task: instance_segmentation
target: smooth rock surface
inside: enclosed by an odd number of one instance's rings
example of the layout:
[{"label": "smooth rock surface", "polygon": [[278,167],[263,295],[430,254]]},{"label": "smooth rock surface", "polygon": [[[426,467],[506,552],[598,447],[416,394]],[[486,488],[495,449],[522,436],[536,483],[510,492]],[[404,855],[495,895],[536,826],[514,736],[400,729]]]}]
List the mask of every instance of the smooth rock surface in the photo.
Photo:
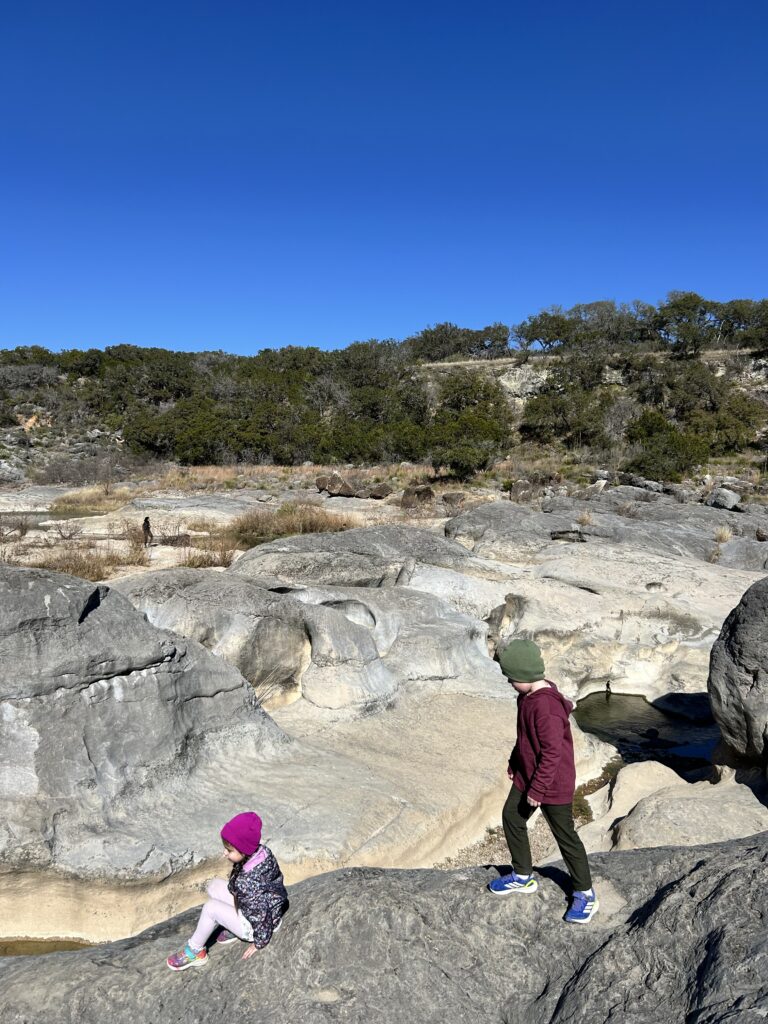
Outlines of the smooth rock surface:
[{"label": "smooth rock surface", "polygon": [[264,588],[263,582],[238,573],[211,573],[205,570],[178,569],[144,574],[118,581],[115,586],[156,625],[196,639],[236,666],[260,691],[277,689],[270,706],[301,696],[320,707],[337,708],[384,699],[393,694],[404,681],[439,680],[446,686],[457,682],[463,692],[501,688],[504,682],[497,666],[487,655],[487,625],[459,612],[436,596],[401,587],[396,588],[278,586],[275,592]]}]

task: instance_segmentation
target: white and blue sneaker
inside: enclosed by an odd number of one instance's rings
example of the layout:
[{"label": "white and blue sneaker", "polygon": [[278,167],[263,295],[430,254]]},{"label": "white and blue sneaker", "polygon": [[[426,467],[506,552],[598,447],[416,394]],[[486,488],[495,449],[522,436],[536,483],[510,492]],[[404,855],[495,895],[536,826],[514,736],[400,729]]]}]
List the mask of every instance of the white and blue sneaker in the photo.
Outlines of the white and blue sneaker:
[{"label": "white and blue sneaker", "polygon": [[538,881],[531,875],[520,875],[514,872],[507,875],[502,875],[488,884],[487,888],[493,894],[499,896],[503,896],[514,893],[518,893],[531,894],[536,892],[538,888]]},{"label": "white and blue sneaker", "polygon": [[571,905],[565,915],[564,920],[570,923],[587,924],[600,907],[593,888],[588,891],[574,891],[572,898]]}]

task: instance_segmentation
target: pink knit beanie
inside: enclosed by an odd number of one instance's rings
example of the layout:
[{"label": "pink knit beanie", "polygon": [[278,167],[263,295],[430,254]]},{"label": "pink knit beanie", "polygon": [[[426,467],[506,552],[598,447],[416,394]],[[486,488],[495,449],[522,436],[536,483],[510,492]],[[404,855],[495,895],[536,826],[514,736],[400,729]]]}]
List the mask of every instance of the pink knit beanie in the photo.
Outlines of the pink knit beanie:
[{"label": "pink knit beanie", "polygon": [[237,815],[225,824],[221,830],[221,838],[243,854],[248,855],[255,853],[259,846],[261,838],[262,822],[259,816],[253,812],[244,812]]}]

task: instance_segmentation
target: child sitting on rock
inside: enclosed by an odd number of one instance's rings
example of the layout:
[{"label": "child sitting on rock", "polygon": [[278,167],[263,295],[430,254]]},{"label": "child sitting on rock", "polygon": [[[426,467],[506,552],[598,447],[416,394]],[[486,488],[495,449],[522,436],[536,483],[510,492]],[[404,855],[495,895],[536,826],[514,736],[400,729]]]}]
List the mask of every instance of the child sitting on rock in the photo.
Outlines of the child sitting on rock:
[{"label": "child sitting on rock", "polygon": [[246,960],[258,950],[266,947],[277,929],[288,906],[288,898],[280,868],[272,852],[261,843],[262,821],[254,812],[244,812],[229,820],[220,831],[225,850],[224,857],[233,865],[228,882],[218,877],[206,887],[209,898],[202,909],[196,930],[182,950],[167,959],[167,966],[174,971],[183,971],[190,967],[204,966],[208,963],[207,942],[218,928],[217,943],[226,944],[240,940],[249,943],[241,959]]},{"label": "child sitting on rock", "polygon": [[526,822],[539,806],[553,834],[572,879],[574,890],[565,920],[571,923],[587,924],[599,907],[592,885],[586,851],[574,828],[572,803],[575,787],[575,769],[573,743],[569,720],[574,705],[561,695],[554,683],[547,680],[540,650],[533,641],[517,639],[507,645],[499,655],[500,667],[518,693],[517,740],[509,760],[508,775],[514,783],[503,809],[502,822],[513,865],[513,873],[499,877],[487,886],[494,895],[533,894],[539,886],[532,873],[532,860]]}]

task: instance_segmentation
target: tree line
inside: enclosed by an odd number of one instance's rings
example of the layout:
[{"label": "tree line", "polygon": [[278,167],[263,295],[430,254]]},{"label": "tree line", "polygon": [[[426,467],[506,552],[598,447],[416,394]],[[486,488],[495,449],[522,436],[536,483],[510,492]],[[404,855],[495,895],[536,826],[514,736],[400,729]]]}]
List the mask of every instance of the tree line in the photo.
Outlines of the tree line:
[{"label": "tree line", "polygon": [[[741,393],[728,377],[717,377],[699,357],[708,349],[768,351],[768,300],[714,303],[691,293],[672,293],[658,306],[601,302],[545,310],[512,327],[497,322],[477,331],[447,323],[432,326],[402,341],[370,340],[329,352],[310,347],[288,347],[247,357],[216,352],[184,353],[126,345],[54,353],[38,345],[0,351],[0,425],[10,426],[42,409],[54,432],[76,438],[88,427],[119,431],[134,452],[189,464],[272,461],[280,464],[341,462],[428,461],[463,477],[507,452],[521,439],[542,445],[585,450],[653,475],[675,477],[710,455],[741,450],[753,443],[764,421],[765,406]],[[521,419],[513,417],[503,389],[493,375],[455,366],[432,376],[419,368],[425,363],[514,358],[523,361],[537,352],[558,356],[540,393],[528,403]]]}]

